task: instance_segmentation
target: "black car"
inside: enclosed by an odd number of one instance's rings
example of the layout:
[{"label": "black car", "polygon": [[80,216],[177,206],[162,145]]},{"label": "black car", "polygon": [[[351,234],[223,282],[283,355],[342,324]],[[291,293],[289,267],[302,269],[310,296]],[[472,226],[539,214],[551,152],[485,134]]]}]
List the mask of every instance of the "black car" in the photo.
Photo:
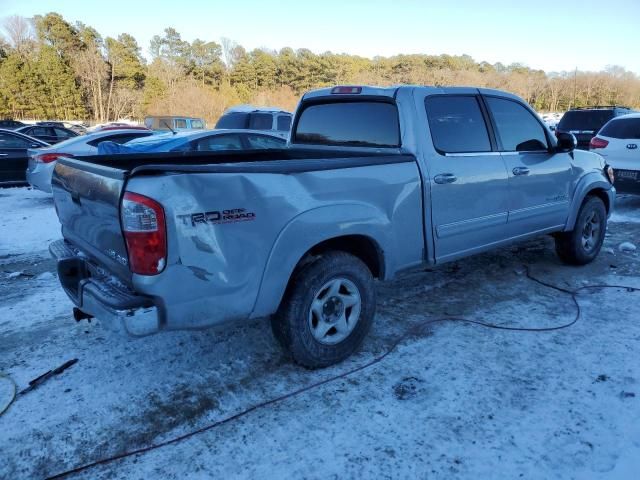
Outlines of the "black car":
[{"label": "black car", "polygon": [[634,112],[630,108],[618,106],[593,106],[595,107],[577,108],[571,109],[564,114],[557,126],[556,131],[556,136],[560,133],[572,133],[576,138],[578,143],[577,147],[581,149],[588,150],[590,141],[603,126],[610,120],[615,117]]},{"label": "black car", "polygon": [[0,120],[0,129],[7,129],[12,130],[26,126],[26,124],[22,123],[22,122],[10,119],[6,119],[4,120]]},{"label": "black car", "polygon": [[49,146],[48,144],[37,139],[9,130],[0,130],[0,186],[8,186],[26,183],[26,171],[28,163],[28,157],[27,150],[30,148],[37,148]]},{"label": "black car", "polygon": [[79,135],[75,132],[67,128],[56,126],[51,126],[46,124],[44,125],[37,125],[27,126],[17,129],[16,131],[23,134],[40,140],[50,144],[54,144]]}]

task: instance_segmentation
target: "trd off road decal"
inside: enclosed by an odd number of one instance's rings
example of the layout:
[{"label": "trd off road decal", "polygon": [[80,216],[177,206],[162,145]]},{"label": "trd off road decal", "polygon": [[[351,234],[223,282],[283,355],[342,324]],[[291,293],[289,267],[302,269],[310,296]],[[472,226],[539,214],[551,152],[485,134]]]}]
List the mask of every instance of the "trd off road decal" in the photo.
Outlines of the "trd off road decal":
[{"label": "trd off road decal", "polygon": [[243,208],[238,208],[234,209],[228,209],[216,211],[202,212],[190,214],[178,215],[175,217],[180,221],[185,225],[195,226],[199,224],[219,224],[245,222],[254,220],[256,216],[255,212],[250,212]]}]

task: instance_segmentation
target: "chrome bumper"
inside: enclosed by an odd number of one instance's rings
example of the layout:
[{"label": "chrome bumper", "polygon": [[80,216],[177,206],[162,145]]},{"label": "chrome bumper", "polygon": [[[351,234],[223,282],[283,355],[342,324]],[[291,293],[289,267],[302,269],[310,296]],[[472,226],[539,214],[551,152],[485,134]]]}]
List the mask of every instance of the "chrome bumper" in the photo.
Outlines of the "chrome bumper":
[{"label": "chrome bumper", "polygon": [[63,240],[59,240],[49,245],[50,254],[57,260],[57,267],[59,280],[64,290],[72,301],[83,313],[101,320],[104,325],[111,330],[124,331],[133,336],[143,336],[157,332],[160,328],[160,316],[159,311],[152,298],[139,295],[132,291],[115,279],[99,274],[97,266],[93,264],[80,252]]}]

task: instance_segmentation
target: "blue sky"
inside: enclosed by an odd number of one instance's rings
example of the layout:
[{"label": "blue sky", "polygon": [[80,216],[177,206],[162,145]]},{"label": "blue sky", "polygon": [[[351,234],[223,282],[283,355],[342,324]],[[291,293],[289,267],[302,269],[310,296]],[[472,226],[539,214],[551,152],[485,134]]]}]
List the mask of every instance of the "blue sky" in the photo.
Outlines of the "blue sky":
[{"label": "blue sky", "polygon": [[378,55],[388,56],[400,53],[469,54],[477,60],[508,63],[516,62],[548,71],[572,70],[576,67],[583,70],[601,70],[607,65],[619,65],[640,74],[640,0],[546,0],[526,1],[488,0],[480,1],[356,0],[348,1],[238,0],[234,1],[196,0],[177,1],[109,0],[0,0],[0,17],[16,14],[29,17],[55,10],[71,21],[81,21],[96,28],[102,35],[115,36],[122,32],[132,33],[147,54],[150,38],[168,26],[176,28],[187,41],[196,38],[219,41],[219,37],[229,37],[249,49],[260,47],[279,49],[285,46],[296,48],[306,47],[318,53],[329,50],[371,57]]}]

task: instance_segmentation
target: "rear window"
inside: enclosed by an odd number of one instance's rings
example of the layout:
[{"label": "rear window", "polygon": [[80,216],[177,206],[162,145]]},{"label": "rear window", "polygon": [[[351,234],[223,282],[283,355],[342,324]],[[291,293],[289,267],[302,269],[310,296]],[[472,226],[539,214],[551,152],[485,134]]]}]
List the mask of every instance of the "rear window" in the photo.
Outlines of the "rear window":
[{"label": "rear window", "polygon": [[280,131],[289,131],[291,127],[291,116],[289,115],[280,115],[277,119],[277,130]]},{"label": "rear window", "polygon": [[271,130],[272,128],[273,118],[272,114],[266,113],[252,113],[250,116],[249,125],[249,129],[258,130]]},{"label": "rear window", "polygon": [[603,127],[599,134],[599,135],[612,138],[625,139],[640,139],[640,118],[620,118],[611,121]]},{"label": "rear window", "polygon": [[614,116],[613,110],[574,110],[565,113],[559,123],[557,129],[565,131],[578,130],[597,131]]},{"label": "rear window", "polygon": [[248,125],[248,113],[230,113],[222,116],[218,121],[215,126],[216,129],[246,129]]},{"label": "rear window", "polygon": [[294,143],[315,144],[341,146],[385,147],[400,147],[400,139],[398,113],[396,105],[391,103],[359,101],[361,102],[344,102],[309,105],[301,113],[297,124]]}]

